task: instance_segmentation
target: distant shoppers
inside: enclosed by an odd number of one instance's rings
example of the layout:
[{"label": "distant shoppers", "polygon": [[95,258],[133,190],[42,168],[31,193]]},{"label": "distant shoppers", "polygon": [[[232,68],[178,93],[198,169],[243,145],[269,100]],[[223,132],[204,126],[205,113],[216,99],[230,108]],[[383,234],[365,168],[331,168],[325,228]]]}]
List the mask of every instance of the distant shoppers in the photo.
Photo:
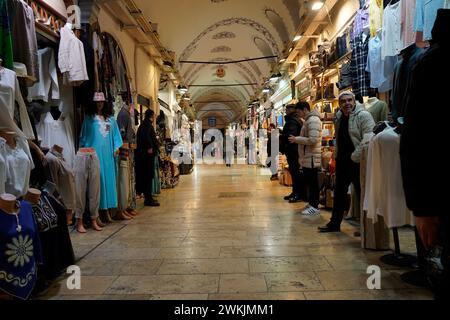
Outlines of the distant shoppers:
[{"label": "distant shoppers", "polygon": [[273,181],[278,180],[278,175],[277,171],[278,171],[277,165],[272,166],[271,158],[272,154],[272,131],[276,129],[276,128],[275,124],[271,123],[268,128],[267,131],[267,135],[268,139],[267,144],[267,158],[268,164],[267,162],[267,167],[271,168],[271,172],[272,174],[270,180]]},{"label": "distant shoppers", "polygon": [[291,104],[286,106],[285,124],[283,129],[283,133],[281,141],[283,145],[283,150],[286,156],[289,167],[289,171],[291,175],[292,179],[292,193],[284,198],[284,200],[287,200],[291,203],[299,202],[304,195],[302,192],[300,177],[300,170],[298,148],[295,144],[291,144],[288,140],[289,136],[299,136],[302,126],[302,121],[298,117],[295,109],[295,105]]},{"label": "distant shoppers", "polygon": [[144,194],[145,199],[144,206],[161,206],[152,196],[152,183],[155,171],[154,168],[155,158],[159,151],[159,145],[153,125],[154,117],[154,112],[149,109],[145,112],[145,116],[143,121],[139,127],[137,133],[137,149],[135,154],[136,176],[136,192],[139,194]]},{"label": "distant shoppers", "polygon": [[320,214],[319,205],[319,195],[320,193],[318,179],[318,174],[321,169],[321,152],[322,138],[321,140],[322,124],[319,113],[316,108],[312,111],[308,102],[302,102],[297,103],[296,110],[298,114],[304,121],[299,137],[291,136],[288,138],[291,143],[297,143],[298,145],[299,160],[302,168],[303,174],[302,176],[305,180],[308,190],[308,199],[309,203],[303,210],[301,214],[311,216]]},{"label": "distant shoppers", "polygon": [[360,104],[356,105],[355,96],[351,91],[347,91],[340,94],[339,99],[340,110],[336,114],[335,126],[336,132],[336,147],[335,151],[336,165],[336,181],[334,193],[334,202],[331,220],[325,227],[319,227],[319,232],[339,232],[344,213],[349,207],[347,195],[349,186],[352,183],[355,189],[355,193],[358,198],[360,197],[360,165],[361,149],[360,144],[365,134],[372,132],[375,125],[373,118]]}]

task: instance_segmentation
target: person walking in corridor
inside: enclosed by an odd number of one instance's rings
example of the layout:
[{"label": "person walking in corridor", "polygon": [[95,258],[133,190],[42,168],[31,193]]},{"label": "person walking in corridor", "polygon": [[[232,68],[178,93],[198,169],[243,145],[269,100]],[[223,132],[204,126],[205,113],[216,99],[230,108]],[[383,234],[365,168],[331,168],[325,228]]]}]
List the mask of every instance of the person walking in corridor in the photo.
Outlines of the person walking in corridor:
[{"label": "person walking in corridor", "polygon": [[154,176],[154,169],[155,157],[157,156],[159,148],[159,143],[156,136],[156,133],[153,126],[154,114],[152,110],[148,109],[145,113],[144,119],[137,131],[137,149],[135,154],[136,162],[135,160],[136,170],[136,191],[139,195],[143,193],[145,198],[144,205],[147,206],[161,206],[152,196],[152,183]]},{"label": "person walking in corridor", "polygon": [[284,198],[284,200],[287,200],[291,203],[299,202],[304,195],[302,194],[300,176],[300,170],[298,148],[296,144],[291,144],[288,140],[290,136],[299,136],[302,128],[302,121],[298,117],[295,109],[295,105],[291,104],[286,106],[286,110],[285,123],[283,130],[282,141],[284,152],[286,156],[289,167],[289,171],[291,175],[292,179],[292,193]]},{"label": "person walking in corridor", "polygon": [[288,138],[290,143],[294,143],[298,144],[299,159],[303,172],[302,178],[304,177],[308,190],[308,196],[309,204],[302,210],[302,214],[312,216],[320,213],[319,206],[319,195],[320,193],[318,179],[318,175],[321,168],[321,147],[322,141],[321,137],[322,127],[322,123],[320,119],[320,115],[317,109],[311,110],[309,103],[304,101],[297,103],[296,108],[298,114],[304,121],[299,137],[291,136]]},{"label": "person walking in corridor", "polygon": [[336,144],[335,155],[336,163],[336,181],[334,193],[334,201],[331,221],[323,227],[319,227],[319,232],[339,232],[344,213],[349,207],[347,194],[349,186],[352,182],[356,195],[359,199],[361,191],[360,184],[360,165],[361,149],[360,144],[365,134],[372,132],[375,125],[373,118],[370,113],[364,110],[361,105],[356,105],[355,95],[349,91],[344,91],[339,96],[339,101],[340,109],[336,115],[335,124],[336,134],[335,132]]}]

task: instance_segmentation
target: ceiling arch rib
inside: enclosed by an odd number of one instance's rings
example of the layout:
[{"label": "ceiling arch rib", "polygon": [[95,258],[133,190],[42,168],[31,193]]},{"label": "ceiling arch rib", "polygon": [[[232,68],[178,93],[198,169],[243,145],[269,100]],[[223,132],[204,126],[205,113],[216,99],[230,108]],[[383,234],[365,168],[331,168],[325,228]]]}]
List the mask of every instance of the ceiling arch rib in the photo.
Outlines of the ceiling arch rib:
[{"label": "ceiling arch rib", "polygon": [[267,18],[276,30],[279,36],[283,43],[285,43],[289,41],[289,33],[287,28],[283,20],[279,14],[273,9],[268,7],[264,8],[264,12]]},{"label": "ceiling arch rib", "polygon": [[221,27],[226,26],[238,24],[247,26],[262,34],[271,46],[274,52],[278,55],[280,52],[278,45],[272,34],[265,27],[259,23],[253,20],[242,17],[237,18],[232,18],[223,20],[216,23],[206,29],[197,36],[184,50],[180,56],[180,60],[187,60],[195,50],[199,42],[208,34]]}]

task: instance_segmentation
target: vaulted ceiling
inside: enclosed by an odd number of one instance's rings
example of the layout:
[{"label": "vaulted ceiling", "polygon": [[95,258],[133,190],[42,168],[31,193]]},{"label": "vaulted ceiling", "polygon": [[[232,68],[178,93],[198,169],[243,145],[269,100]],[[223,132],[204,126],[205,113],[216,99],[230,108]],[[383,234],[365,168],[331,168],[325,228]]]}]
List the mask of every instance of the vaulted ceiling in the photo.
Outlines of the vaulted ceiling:
[{"label": "vaulted ceiling", "polygon": [[[190,92],[192,102],[200,119],[214,113],[219,113],[230,122],[247,107],[249,101],[257,92],[265,78],[269,77],[273,66],[278,62],[276,58],[225,64],[232,61],[271,56],[281,56],[286,43],[290,43],[300,23],[308,1],[299,0],[140,0],[135,0],[142,12],[152,23],[157,24],[157,31],[161,41],[167,49],[176,53],[176,64]],[[211,61],[224,63],[210,64],[188,63],[182,61],[193,61],[202,62]],[[216,73],[220,66],[225,72],[223,77],[218,77]],[[236,86],[238,84],[249,84]]]}]

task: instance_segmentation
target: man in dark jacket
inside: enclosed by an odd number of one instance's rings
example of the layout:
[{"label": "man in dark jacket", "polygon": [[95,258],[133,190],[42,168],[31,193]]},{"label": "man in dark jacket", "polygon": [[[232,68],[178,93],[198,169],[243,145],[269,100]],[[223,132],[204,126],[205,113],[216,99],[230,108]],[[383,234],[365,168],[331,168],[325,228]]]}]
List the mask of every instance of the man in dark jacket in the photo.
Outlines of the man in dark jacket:
[{"label": "man in dark jacket", "polygon": [[302,126],[302,122],[298,117],[295,109],[295,105],[291,104],[286,106],[285,124],[283,128],[282,143],[289,167],[289,171],[292,177],[292,193],[284,198],[284,200],[289,200],[290,203],[299,202],[304,195],[302,191],[300,172],[299,156],[298,151],[298,146],[295,144],[291,144],[288,139],[291,135],[295,136],[299,136]]},{"label": "man in dark jacket", "polygon": [[135,154],[136,162],[135,160],[136,170],[136,192],[139,194],[144,194],[145,199],[144,206],[157,206],[161,205],[157,201],[153,199],[152,192],[152,181],[154,177],[154,165],[155,157],[159,149],[159,145],[153,125],[154,112],[149,109],[145,112],[145,116],[143,121],[139,127],[137,133],[137,149]]},{"label": "man in dark jacket", "polygon": [[[448,188],[443,187],[447,181],[441,173],[446,172],[446,167],[431,169],[430,164],[438,157],[433,157],[432,153],[442,149],[442,145],[448,133],[446,116],[448,104],[443,97],[448,90],[448,82],[441,77],[450,74],[450,10],[439,9],[432,33],[431,47],[418,60],[412,71],[408,91],[410,95],[406,103],[404,114],[404,123],[401,136],[400,149],[402,176],[407,206],[413,213],[416,218],[416,227],[425,248],[431,250],[441,247],[443,249],[440,261],[444,268],[444,278],[440,280],[436,289],[436,298],[448,299],[450,294],[450,216],[447,202]],[[426,111],[426,106],[434,106],[434,112]]]}]

